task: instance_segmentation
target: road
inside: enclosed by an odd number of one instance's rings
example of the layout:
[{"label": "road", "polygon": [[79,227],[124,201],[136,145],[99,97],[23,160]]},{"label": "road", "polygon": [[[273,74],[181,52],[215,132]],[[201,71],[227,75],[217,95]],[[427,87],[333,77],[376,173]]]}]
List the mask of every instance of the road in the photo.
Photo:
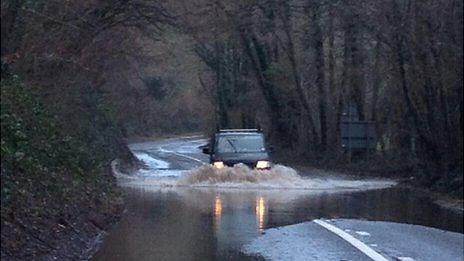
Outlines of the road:
[{"label": "road", "polygon": [[[462,214],[436,206],[423,194],[394,186],[394,182],[388,180],[347,178],[333,175],[323,176],[319,173],[296,173],[292,169],[281,167],[265,176],[250,180],[250,173],[240,169],[232,170],[239,174],[217,177],[207,164],[207,156],[201,153],[198,147],[206,142],[200,137],[187,137],[134,144],[129,145],[135,155],[145,163],[146,167],[131,175],[117,174],[119,182],[126,192],[127,210],[122,219],[106,236],[93,260],[322,260],[463,260],[464,240]],[[236,178],[245,175],[247,179]]]}]

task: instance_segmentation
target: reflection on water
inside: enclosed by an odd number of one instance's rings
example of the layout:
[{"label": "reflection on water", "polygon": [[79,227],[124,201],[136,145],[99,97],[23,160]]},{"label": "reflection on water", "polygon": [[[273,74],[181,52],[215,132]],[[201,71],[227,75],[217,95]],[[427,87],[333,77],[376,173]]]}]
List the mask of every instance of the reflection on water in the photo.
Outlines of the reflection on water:
[{"label": "reflection on water", "polygon": [[215,198],[214,203],[214,213],[215,229],[217,230],[220,226],[221,217],[222,213],[222,203],[221,199],[219,195],[218,194]]},{"label": "reflection on water", "polygon": [[256,218],[258,226],[258,230],[261,232],[263,231],[264,227],[265,218],[265,214],[266,208],[264,198],[260,196],[261,197],[257,197],[256,202],[255,213],[256,211]]},{"label": "reflection on water", "polygon": [[[256,196],[255,206],[256,224],[254,224],[249,228],[251,231],[254,226],[258,232],[262,232],[265,228],[266,204],[265,198],[262,196]],[[213,206],[214,225],[215,231],[218,233],[222,233],[221,229],[223,229],[221,226],[221,221],[223,209],[223,202],[220,195],[216,195],[214,199]],[[225,230],[230,229],[226,226],[229,224],[225,224]],[[242,223],[248,223],[243,221],[242,221]]]},{"label": "reflection on water", "polygon": [[261,234],[262,230],[272,227],[294,224],[319,218],[350,218],[388,221],[424,225],[463,233],[462,214],[443,209],[434,204],[426,197],[413,191],[398,188],[359,192],[329,193],[325,192],[311,193],[304,191],[278,190],[239,190],[193,189],[164,189],[147,187],[126,188],[127,210],[122,219],[108,235],[100,249],[95,256],[94,260],[242,260],[248,258],[240,252],[240,248]]}]

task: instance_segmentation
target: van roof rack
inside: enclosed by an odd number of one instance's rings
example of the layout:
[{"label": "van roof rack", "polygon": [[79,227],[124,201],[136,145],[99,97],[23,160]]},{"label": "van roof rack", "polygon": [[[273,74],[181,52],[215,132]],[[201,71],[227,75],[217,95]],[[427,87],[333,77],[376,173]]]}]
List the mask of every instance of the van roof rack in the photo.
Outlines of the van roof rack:
[{"label": "van roof rack", "polygon": [[219,131],[220,133],[235,132],[260,132],[260,130],[258,129],[220,129]]}]

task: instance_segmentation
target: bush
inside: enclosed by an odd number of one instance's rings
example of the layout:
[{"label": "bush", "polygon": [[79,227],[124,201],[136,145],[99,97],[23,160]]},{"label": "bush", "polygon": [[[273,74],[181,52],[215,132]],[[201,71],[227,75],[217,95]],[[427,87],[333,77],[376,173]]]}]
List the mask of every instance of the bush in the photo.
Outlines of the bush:
[{"label": "bush", "polygon": [[[114,158],[119,144],[112,147],[109,141],[118,140],[116,135],[113,140],[95,140],[92,135],[78,135],[79,132],[95,128],[102,132],[106,130],[95,126],[87,128],[77,128],[77,132],[68,130],[57,117],[49,113],[38,97],[33,94],[30,89],[21,82],[18,76],[8,74],[2,70],[1,91],[1,195],[2,247],[2,260],[4,255],[20,259],[37,257],[37,247],[32,240],[26,240],[34,235],[39,239],[38,245],[43,244],[42,240],[51,241],[50,245],[70,243],[65,240],[57,240],[58,236],[52,236],[58,223],[70,229],[67,224],[83,224],[89,220],[89,216],[114,216],[121,202],[114,180],[109,169],[109,161]],[[100,145],[104,149],[95,149]]]}]

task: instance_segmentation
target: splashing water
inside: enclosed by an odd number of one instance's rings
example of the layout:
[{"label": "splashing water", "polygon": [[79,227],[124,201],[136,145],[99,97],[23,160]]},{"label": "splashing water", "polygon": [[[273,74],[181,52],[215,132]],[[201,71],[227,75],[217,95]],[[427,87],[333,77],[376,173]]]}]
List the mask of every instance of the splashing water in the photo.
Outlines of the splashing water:
[{"label": "splashing water", "polygon": [[341,189],[367,189],[388,187],[393,186],[396,182],[381,180],[357,180],[335,179],[309,178],[304,178],[299,175],[295,169],[281,165],[276,165],[269,170],[261,170],[251,169],[242,164],[238,164],[233,167],[227,167],[220,169],[207,165],[191,170],[183,174],[176,183],[177,186],[200,187],[240,188],[269,188],[292,189],[311,189],[315,190],[332,189],[336,188]]},{"label": "splashing water", "polygon": [[178,180],[177,184],[181,186],[186,186],[190,185],[195,186],[219,186],[236,187],[260,185],[266,187],[293,187],[301,181],[301,178],[294,169],[280,165],[275,166],[269,170],[261,170],[251,169],[245,165],[241,164],[238,164],[233,167],[226,167],[219,169],[209,165],[206,165],[187,172]]},{"label": "splashing water", "polygon": [[115,174],[124,185],[135,186],[148,186],[168,188],[180,187],[213,188],[268,189],[319,190],[360,190],[386,188],[397,184],[393,181],[385,180],[352,180],[340,178],[329,177],[317,178],[301,177],[296,170],[286,166],[280,165],[275,165],[269,170],[261,170],[251,169],[243,164],[238,164],[232,167],[226,167],[219,169],[211,165],[206,165],[190,170],[178,170],[169,168],[169,163],[159,159],[154,158],[145,153],[136,153],[135,155],[149,168],[143,168],[137,171],[135,175],[122,175],[116,171]]}]

